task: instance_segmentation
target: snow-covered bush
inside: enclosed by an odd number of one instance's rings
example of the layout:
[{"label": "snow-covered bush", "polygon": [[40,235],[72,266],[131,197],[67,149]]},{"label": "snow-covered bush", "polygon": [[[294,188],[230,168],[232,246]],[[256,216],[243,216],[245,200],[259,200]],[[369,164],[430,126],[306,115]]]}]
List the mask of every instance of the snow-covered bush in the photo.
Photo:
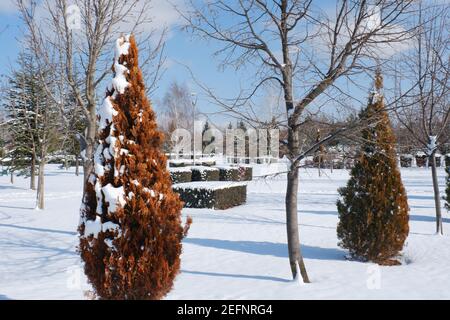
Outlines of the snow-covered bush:
[{"label": "snow-covered bush", "polygon": [[211,208],[219,210],[223,210],[244,204],[246,202],[247,188],[245,184],[243,183],[205,182],[194,182],[188,183],[174,185],[174,191],[180,194],[180,196],[187,208]]},{"label": "snow-covered bush", "polygon": [[113,69],[114,76],[103,103],[98,109],[98,141],[95,154],[95,167],[86,184],[79,229],[80,235],[80,253],[85,266],[85,272],[94,289],[96,296],[102,299],[158,299],[167,294],[180,267],[181,240],[187,231],[190,221],[183,230],[180,213],[183,205],[178,196],[172,190],[170,175],[166,168],[166,158],[161,149],[163,134],[158,130],[154,113],[146,97],[144,83],[138,62],[138,52],[134,37],[122,37],[117,40]]},{"label": "snow-covered bush", "polygon": [[194,166],[196,167],[192,167],[192,181],[219,181],[220,178],[219,169],[211,167],[203,166]]},{"label": "snow-covered bush", "polygon": [[192,172],[190,167],[182,167],[180,168],[171,168],[170,171],[171,179],[173,184],[191,182],[192,180]]}]

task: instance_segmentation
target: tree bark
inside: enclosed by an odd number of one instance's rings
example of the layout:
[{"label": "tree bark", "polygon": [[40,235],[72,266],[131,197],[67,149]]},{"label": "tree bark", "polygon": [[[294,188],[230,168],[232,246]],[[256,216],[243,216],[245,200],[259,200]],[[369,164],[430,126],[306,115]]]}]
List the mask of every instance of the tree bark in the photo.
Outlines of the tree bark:
[{"label": "tree bark", "polygon": [[434,151],[430,157],[429,162],[431,164],[432,178],[434,193],[435,206],[436,214],[436,233],[439,234],[443,234],[443,228],[442,219],[441,206],[440,195],[438,178],[437,173],[436,160],[435,153]]},{"label": "tree bark", "polygon": [[39,210],[43,210],[45,208],[44,197],[45,186],[44,181],[45,177],[44,173],[45,167],[45,160],[41,158],[41,161],[39,165],[38,181],[37,196],[37,207]]},{"label": "tree bark", "polygon": [[87,128],[86,143],[85,158],[83,162],[84,179],[83,190],[83,195],[85,192],[85,186],[90,174],[93,170],[93,160],[95,144],[96,134],[96,117],[95,106],[93,106],[90,111],[88,124]]},{"label": "tree bark", "polygon": [[36,155],[34,151],[33,152],[31,157],[30,174],[30,189],[32,190],[36,190]]},{"label": "tree bark", "polygon": [[70,167],[69,162],[68,156],[66,153],[64,160],[64,167],[66,171],[69,170]]},{"label": "tree bark", "polygon": [[77,153],[75,156],[75,175],[78,176],[79,176],[79,157]]},{"label": "tree bark", "polygon": [[310,283],[306,270],[306,269],[301,252],[299,235],[297,203],[298,187],[298,168],[291,168],[288,175],[286,198],[286,208],[287,234],[289,258],[293,279],[296,279],[299,275],[297,274],[299,269],[304,283]]}]

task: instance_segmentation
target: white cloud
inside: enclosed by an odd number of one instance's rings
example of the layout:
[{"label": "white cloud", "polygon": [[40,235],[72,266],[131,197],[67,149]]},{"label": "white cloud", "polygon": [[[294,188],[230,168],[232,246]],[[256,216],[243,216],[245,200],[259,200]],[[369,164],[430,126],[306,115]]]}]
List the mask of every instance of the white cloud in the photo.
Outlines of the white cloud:
[{"label": "white cloud", "polygon": [[0,0],[0,13],[7,13],[5,14],[14,13],[17,9],[15,4],[15,0]]},{"label": "white cloud", "polygon": [[[177,11],[175,10],[174,5],[182,8],[184,1],[182,0],[167,0],[163,1],[159,0],[152,0],[150,4],[148,4],[148,0],[141,0],[138,5],[134,6],[134,12],[136,15],[140,13],[145,4],[147,8],[146,16],[152,20],[151,22],[141,26],[138,31],[149,32],[154,31],[158,34],[166,29],[170,32],[176,24],[180,21],[180,17]],[[133,25],[133,21],[123,21],[119,28],[121,32],[129,32],[129,30]]]},{"label": "white cloud", "polygon": [[174,9],[173,5],[183,8],[183,0],[161,1],[154,1],[152,5],[152,9],[154,10],[154,14],[151,15],[153,19],[153,25],[157,27],[158,26],[165,26],[170,27],[174,25],[181,20],[178,12]]}]

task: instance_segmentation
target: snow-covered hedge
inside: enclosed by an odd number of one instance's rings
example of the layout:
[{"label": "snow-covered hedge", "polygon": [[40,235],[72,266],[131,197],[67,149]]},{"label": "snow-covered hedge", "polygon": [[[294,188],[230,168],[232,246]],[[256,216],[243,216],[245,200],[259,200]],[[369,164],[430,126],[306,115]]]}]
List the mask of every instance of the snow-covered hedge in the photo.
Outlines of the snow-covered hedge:
[{"label": "snow-covered hedge", "polygon": [[195,182],[191,183],[178,184],[173,186],[175,192],[179,193],[182,200],[186,208],[209,208],[219,210],[223,210],[244,204],[246,202],[247,190],[246,184],[242,183],[205,182]]},{"label": "snow-covered hedge", "polygon": [[211,167],[215,165],[216,161],[213,159],[208,158],[205,158],[201,159],[197,159],[194,165],[194,161],[191,159],[177,159],[169,160],[169,167],[173,168],[182,167],[186,167],[196,165],[206,166]]},{"label": "snow-covered hedge", "polygon": [[192,172],[190,168],[170,168],[170,173],[172,181],[173,184],[191,182],[192,180]]},{"label": "snow-covered hedge", "polygon": [[218,167],[219,171],[220,179],[220,181],[241,181],[241,177],[239,168],[235,167]]},{"label": "snow-covered hedge", "polygon": [[219,181],[220,179],[219,169],[211,167],[203,166],[195,166],[197,167],[192,167],[192,181]]}]

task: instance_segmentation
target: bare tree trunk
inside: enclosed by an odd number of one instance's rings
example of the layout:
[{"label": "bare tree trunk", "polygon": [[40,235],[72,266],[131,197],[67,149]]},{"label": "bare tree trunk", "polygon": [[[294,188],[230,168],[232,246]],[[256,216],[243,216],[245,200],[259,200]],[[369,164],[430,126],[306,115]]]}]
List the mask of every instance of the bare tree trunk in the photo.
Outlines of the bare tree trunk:
[{"label": "bare tree trunk", "polygon": [[321,156],[319,153],[318,166],[318,176],[321,177]]},{"label": "bare tree trunk", "polygon": [[14,171],[11,170],[10,175],[10,183],[13,184],[14,184]]},{"label": "bare tree trunk", "polygon": [[39,210],[43,210],[45,208],[44,197],[44,193],[45,189],[44,180],[45,160],[41,158],[41,161],[39,165],[38,179],[37,198],[37,205],[36,205]]},{"label": "bare tree trunk", "polygon": [[443,234],[443,226],[442,221],[441,204],[440,197],[439,184],[437,174],[436,161],[435,152],[433,152],[429,160],[430,166],[431,164],[432,173],[432,177],[434,193],[435,206],[436,214],[436,233],[439,234]]},{"label": "bare tree trunk", "polygon": [[75,175],[78,176],[79,176],[79,157],[77,153],[75,156]]},{"label": "bare tree trunk", "polygon": [[298,168],[291,168],[288,175],[286,198],[286,206],[287,234],[289,258],[292,274],[295,280],[298,276],[298,269],[300,272],[304,283],[310,283],[306,270],[306,269],[301,252],[299,235],[297,206],[298,184]]},{"label": "bare tree trunk", "polygon": [[95,106],[93,106],[89,116],[90,116],[88,123],[86,139],[86,143],[85,158],[83,164],[84,178],[83,191],[83,195],[85,192],[85,185],[88,180],[90,174],[93,170],[93,160],[95,144],[96,132],[96,119]]},{"label": "bare tree trunk", "polygon": [[32,190],[36,190],[36,155],[34,150],[33,150],[31,158],[30,175],[30,189]]},{"label": "bare tree trunk", "polygon": [[64,158],[64,166],[66,171],[69,170],[70,167],[69,162],[68,155],[66,154]]}]

